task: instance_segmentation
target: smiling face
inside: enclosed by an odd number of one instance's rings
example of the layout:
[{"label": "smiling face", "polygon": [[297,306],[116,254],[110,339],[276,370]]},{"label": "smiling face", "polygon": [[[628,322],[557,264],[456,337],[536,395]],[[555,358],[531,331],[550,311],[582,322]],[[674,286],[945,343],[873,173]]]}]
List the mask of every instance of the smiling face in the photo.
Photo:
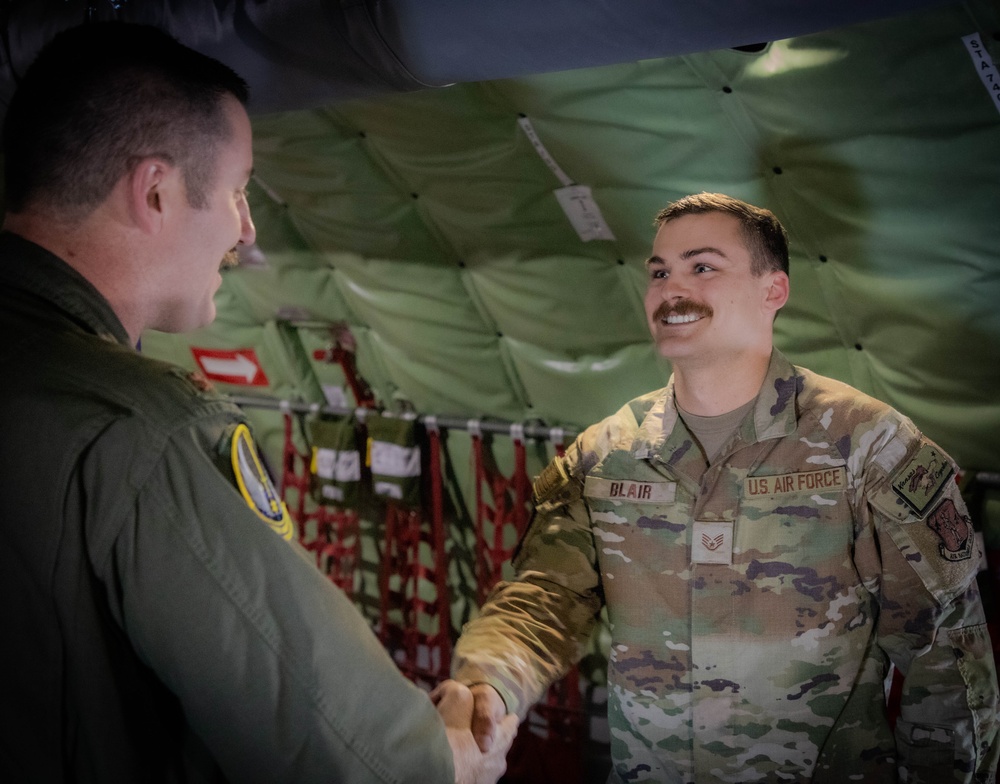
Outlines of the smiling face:
[{"label": "smiling face", "polygon": [[246,187],[252,172],[252,134],[248,116],[242,105],[232,96],[222,98],[230,130],[229,137],[219,142],[214,175],[205,193],[205,206],[193,207],[185,200],[174,200],[176,219],[173,223],[173,242],[169,269],[162,270],[170,282],[161,289],[160,323],[154,328],[170,332],[186,331],[212,323],[216,314],[214,296],[221,283],[220,267],[235,264],[235,248],[239,243],[252,244],[256,235],[246,196]]},{"label": "smiling face", "polygon": [[647,321],[659,353],[679,366],[689,363],[712,363],[750,352],[770,352],[773,319],[776,312],[788,299],[788,277],[783,271],[768,271],[756,277],[751,270],[751,257],[736,217],[719,211],[682,215],[661,225],[654,240],[652,257],[647,261],[648,282],[644,301]]}]

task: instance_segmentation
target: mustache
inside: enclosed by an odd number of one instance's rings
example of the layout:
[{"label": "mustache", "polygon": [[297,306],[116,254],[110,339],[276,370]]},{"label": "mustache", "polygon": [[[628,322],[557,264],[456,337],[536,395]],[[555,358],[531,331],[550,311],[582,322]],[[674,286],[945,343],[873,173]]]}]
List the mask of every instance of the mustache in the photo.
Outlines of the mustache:
[{"label": "mustache", "polygon": [[711,317],[714,312],[710,306],[687,299],[683,299],[672,303],[663,302],[656,309],[653,314],[653,319],[656,321],[662,320],[672,315],[680,316],[695,315],[705,318]]},{"label": "mustache", "polygon": [[239,265],[239,259],[236,247],[234,248],[224,254],[223,258],[220,264],[220,270],[230,269]]}]

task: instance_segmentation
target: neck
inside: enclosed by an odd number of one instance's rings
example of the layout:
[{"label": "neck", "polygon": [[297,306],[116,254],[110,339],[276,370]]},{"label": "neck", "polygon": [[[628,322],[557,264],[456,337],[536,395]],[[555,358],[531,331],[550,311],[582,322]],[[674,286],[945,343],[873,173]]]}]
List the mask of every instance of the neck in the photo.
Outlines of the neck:
[{"label": "neck", "polygon": [[677,403],[683,410],[698,416],[718,416],[732,411],[746,404],[757,396],[766,376],[771,354],[769,345],[766,351],[748,352],[728,359],[724,362],[704,363],[676,360],[673,365],[674,379],[674,392]]},{"label": "neck", "polygon": [[143,309],[134,292],[142,290],[136,284],[134,267],[128,263],[130,254],[122,241],[97,230],[98,222],[85,219],[79,222],[68,223],[45,212],[29,210],[16,214],[8,214],[4,220],[3,228],[43,248],[58,257],[89,281],[106,299],[128,334],[133,346],[137,343],[144,328]]}]

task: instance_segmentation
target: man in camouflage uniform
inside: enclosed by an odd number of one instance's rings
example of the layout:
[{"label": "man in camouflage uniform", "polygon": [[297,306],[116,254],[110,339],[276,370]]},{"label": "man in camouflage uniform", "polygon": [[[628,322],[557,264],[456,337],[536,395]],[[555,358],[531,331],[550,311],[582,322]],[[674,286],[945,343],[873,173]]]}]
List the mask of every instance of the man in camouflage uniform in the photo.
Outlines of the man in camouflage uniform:
[{"label": "man in camouflage uniform", "polygon": [[[703,194],[678,201],[659,214],[644,308],[659,352],[672,360],[673,374],[666,388],[640,397],[581,434],[564,456],[553,461],[535,483],[536,515],[515,557],[517,580],[499,584],[457,645],[454,677],[471,685],[477,701],[473,732],[489,747],[492,723],[506,708],[521,715],[580,657],[602,604],[610,619],[609,718],[614,782],[905,782],[993,781],[997,759],[996,674],[975,577],[980,557],[950,458],[901,414],[850,387],[792,365],[772,345],[772,320],[788,298],[788,256],[785,232],[771,213],[721,195]],[[891,661],[906,675],[900,716],[893,733],[886,713],[884,682]]]}]

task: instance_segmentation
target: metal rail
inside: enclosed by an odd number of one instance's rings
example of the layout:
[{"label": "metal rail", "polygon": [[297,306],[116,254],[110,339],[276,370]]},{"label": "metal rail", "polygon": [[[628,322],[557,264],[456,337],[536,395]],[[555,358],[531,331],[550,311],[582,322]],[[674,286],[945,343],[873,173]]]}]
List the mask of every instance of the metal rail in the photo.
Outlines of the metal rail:
[{"label": "metal rail", "polygon": [[377,414],[385,417],[416,420],[429,429],[445,429],[466,431],[478,436],[484,433],[494,433],[508,435],[517,440],[530,439],[551,441],[555,443],[562,443],[575,437],[579,431],[571,428],[553,427],[538,423],[518,423],[492,419],[465,418],[443,415],[421,415],[383,411],[367,408],[352,408],[258,396],[227,395],[230,401],[243,408],[255,408],[309,414],[330,414],[338,416],[354,416],[361,421],[371,414]]}]

